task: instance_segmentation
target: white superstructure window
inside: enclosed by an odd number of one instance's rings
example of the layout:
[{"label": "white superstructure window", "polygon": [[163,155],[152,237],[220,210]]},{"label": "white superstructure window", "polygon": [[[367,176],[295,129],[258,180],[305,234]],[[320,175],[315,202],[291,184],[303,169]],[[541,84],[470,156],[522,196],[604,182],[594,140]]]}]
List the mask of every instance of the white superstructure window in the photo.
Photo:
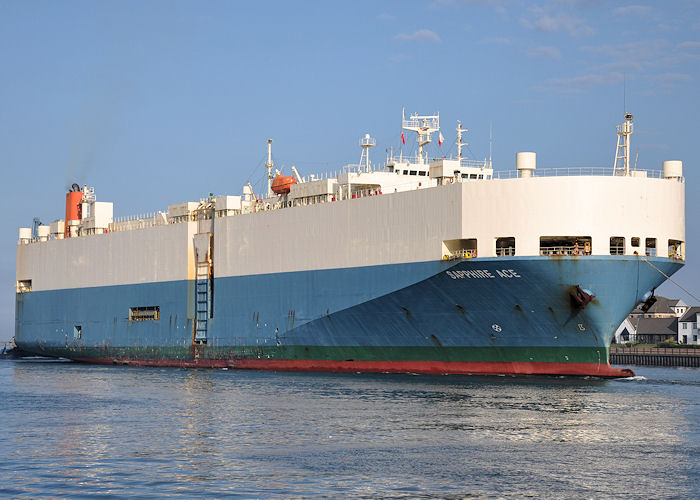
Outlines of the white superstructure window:
[{"label": "white superstructure window", "polygon": [[645,251],[645,255],[647,256],[651,256],[653,257],[657,255],[656,246],[656,238],[646,238]]},{"label": "white superstructure window", "polygon": [[500,237],[496,239],[496,256],[515,256],[515,237]]},{"label": "white superstructure window", "polygon": [[625,237],[614,236],[610,238],[610,255],[625,255]]}]

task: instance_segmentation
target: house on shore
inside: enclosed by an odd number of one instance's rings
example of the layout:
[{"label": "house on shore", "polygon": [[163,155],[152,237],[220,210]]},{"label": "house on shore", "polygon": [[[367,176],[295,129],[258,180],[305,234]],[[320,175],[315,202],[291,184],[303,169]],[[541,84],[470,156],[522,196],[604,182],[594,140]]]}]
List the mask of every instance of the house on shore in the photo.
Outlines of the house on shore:
[{"label": "house on shore", "polygon": [[657,296],[657,301],[646,311],[642,310],[641,305],[634,309],[617,329],[614,338],[614,343],[623,344],[632,342],[647,344],[656,344],[668,340],[672,340],[682,343],[698,343],[698,313],[700,313],[700,307],[690,307],[681,300]]},{"label": "house on shore", "polygon": [[698,337],[698,327],[700,324],[700,307],[690,307],[678,321],[678,331],[677,342],[683,344],[691,344],[696,345],[700,344]]}]

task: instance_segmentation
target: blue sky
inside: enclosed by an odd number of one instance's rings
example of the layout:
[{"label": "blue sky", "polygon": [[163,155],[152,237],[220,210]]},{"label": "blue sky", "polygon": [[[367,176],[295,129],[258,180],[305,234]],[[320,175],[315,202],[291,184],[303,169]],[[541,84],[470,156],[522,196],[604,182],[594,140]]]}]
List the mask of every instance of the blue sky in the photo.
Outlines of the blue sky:
[{"label": "blue sky", "polygon": [[[373,158],[379,161],[388,147],[400,148],[400,112],[439,113],[446,142],[440,154],[453,153],[457,119],[469,129],[468,142],[475,158],[489,155],[489,129],[492,125],[494,168],[512,170],[516,151],[537,151],[538,167],[611,166],[615,151],[615,126],[622,121],[624,104],[636,117],[631,149],[639,152],[638,168],[660,168],[662,160],[683,159],[687,193],[687,265],[673,278],[696,294],[700,294],[700,231],[695,198],[700,183],[697,138],[700,127],[700,3],[696,1],[654,2],[562,1],[525,2],[492,0],[415,2],[376,2],[14,1],[0,0],[0,160],[5,180],[0,246],[0,340],[13,336],[16,228],[30,225],[35,215],[46,223],[64,216],[65,189],[73,182],[94,186],[99,200],[115,202],[115,216],[156,211],[174,203],[214,194],[237,194],[248,179],[261,191],[267,137],[274,137],[274,155],[278,165],[295,166],[304,174],[334,170],[359,159],[358,138],[368,132],[378,139]],[[664,285],[661,293],[693,303],[693,299],[674,286]]]}]

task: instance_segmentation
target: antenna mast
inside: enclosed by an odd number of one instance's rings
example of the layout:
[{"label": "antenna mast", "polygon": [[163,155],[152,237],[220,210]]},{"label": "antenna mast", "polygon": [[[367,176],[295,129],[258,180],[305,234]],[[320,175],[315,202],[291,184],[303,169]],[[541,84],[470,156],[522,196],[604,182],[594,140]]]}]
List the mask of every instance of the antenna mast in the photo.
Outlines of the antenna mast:
[{"label": "antenna mast", "polygon": [[462,159],[462,146],[468,146],[468,143],[462,142],[462,134],[467,132],[468,130],[461,127],[461,121],[458,121],[457,132],[457,159],[460,160]]},{"label": "antenna mast", "polygon": [[365,163],[366,171],[370,172],[371,170],[369,158],[369,148],[376,146],[376,139],[370,137],[370,134],[365,134],[365,136],[359,140],[359,144],[362,148],[362,152],[360,162],[360,166],[361,168],[364,160]]},{"label": "antenna mast", "polygon": [[[617,126],[617,134],[618,136],[616,152],[614,164],[614,175],[629,175],[630,171],[630,139],[633,132],[633,115],[626,112],[624,116],[625,120],[623,124]],[[623,165],[619,168],[620,172],[618,174],[618,159],[622,160]]]},{"label": "antenna mast", "polygon": [[268,198],[272,197],[271,184],[273,178],[272,173],[272,169],[274,165],[271,154],[271,147],[273,140],[268,138],[268,151],[267,160],[265,164],[265,168],[267,169],[267,192],[266,197]]},{"label": "antenna mast", "polygon": [[416,114],[410,116],[408,120],[404,118],[402,120],[402,129],[413,131],[418,134],[417,141],[419,146],[418,153],[418,164],[425,164],[425,159],[423,151],[423,147],[431,142],[431,134],[434,132],[439,131],[439,113],[435,115],[425,116],[420,116]]}]

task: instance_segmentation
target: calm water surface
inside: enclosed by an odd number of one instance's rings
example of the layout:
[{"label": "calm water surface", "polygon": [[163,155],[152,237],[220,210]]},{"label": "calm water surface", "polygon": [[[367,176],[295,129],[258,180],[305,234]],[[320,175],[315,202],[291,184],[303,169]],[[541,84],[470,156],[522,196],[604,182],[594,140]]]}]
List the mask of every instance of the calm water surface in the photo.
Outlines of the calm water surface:
[{"label": "calm water surface", "polygon": [[0,361],[0,416],[3,427],[0,455],[0,496],[225,497],[416,497],[427,496],[608,498],[613,497],[700,498],[700,369],[635,367],[638,379],[616,381],[495,377],[280,373],[245,371],[157,369],[94,366],[55,362]]}]

